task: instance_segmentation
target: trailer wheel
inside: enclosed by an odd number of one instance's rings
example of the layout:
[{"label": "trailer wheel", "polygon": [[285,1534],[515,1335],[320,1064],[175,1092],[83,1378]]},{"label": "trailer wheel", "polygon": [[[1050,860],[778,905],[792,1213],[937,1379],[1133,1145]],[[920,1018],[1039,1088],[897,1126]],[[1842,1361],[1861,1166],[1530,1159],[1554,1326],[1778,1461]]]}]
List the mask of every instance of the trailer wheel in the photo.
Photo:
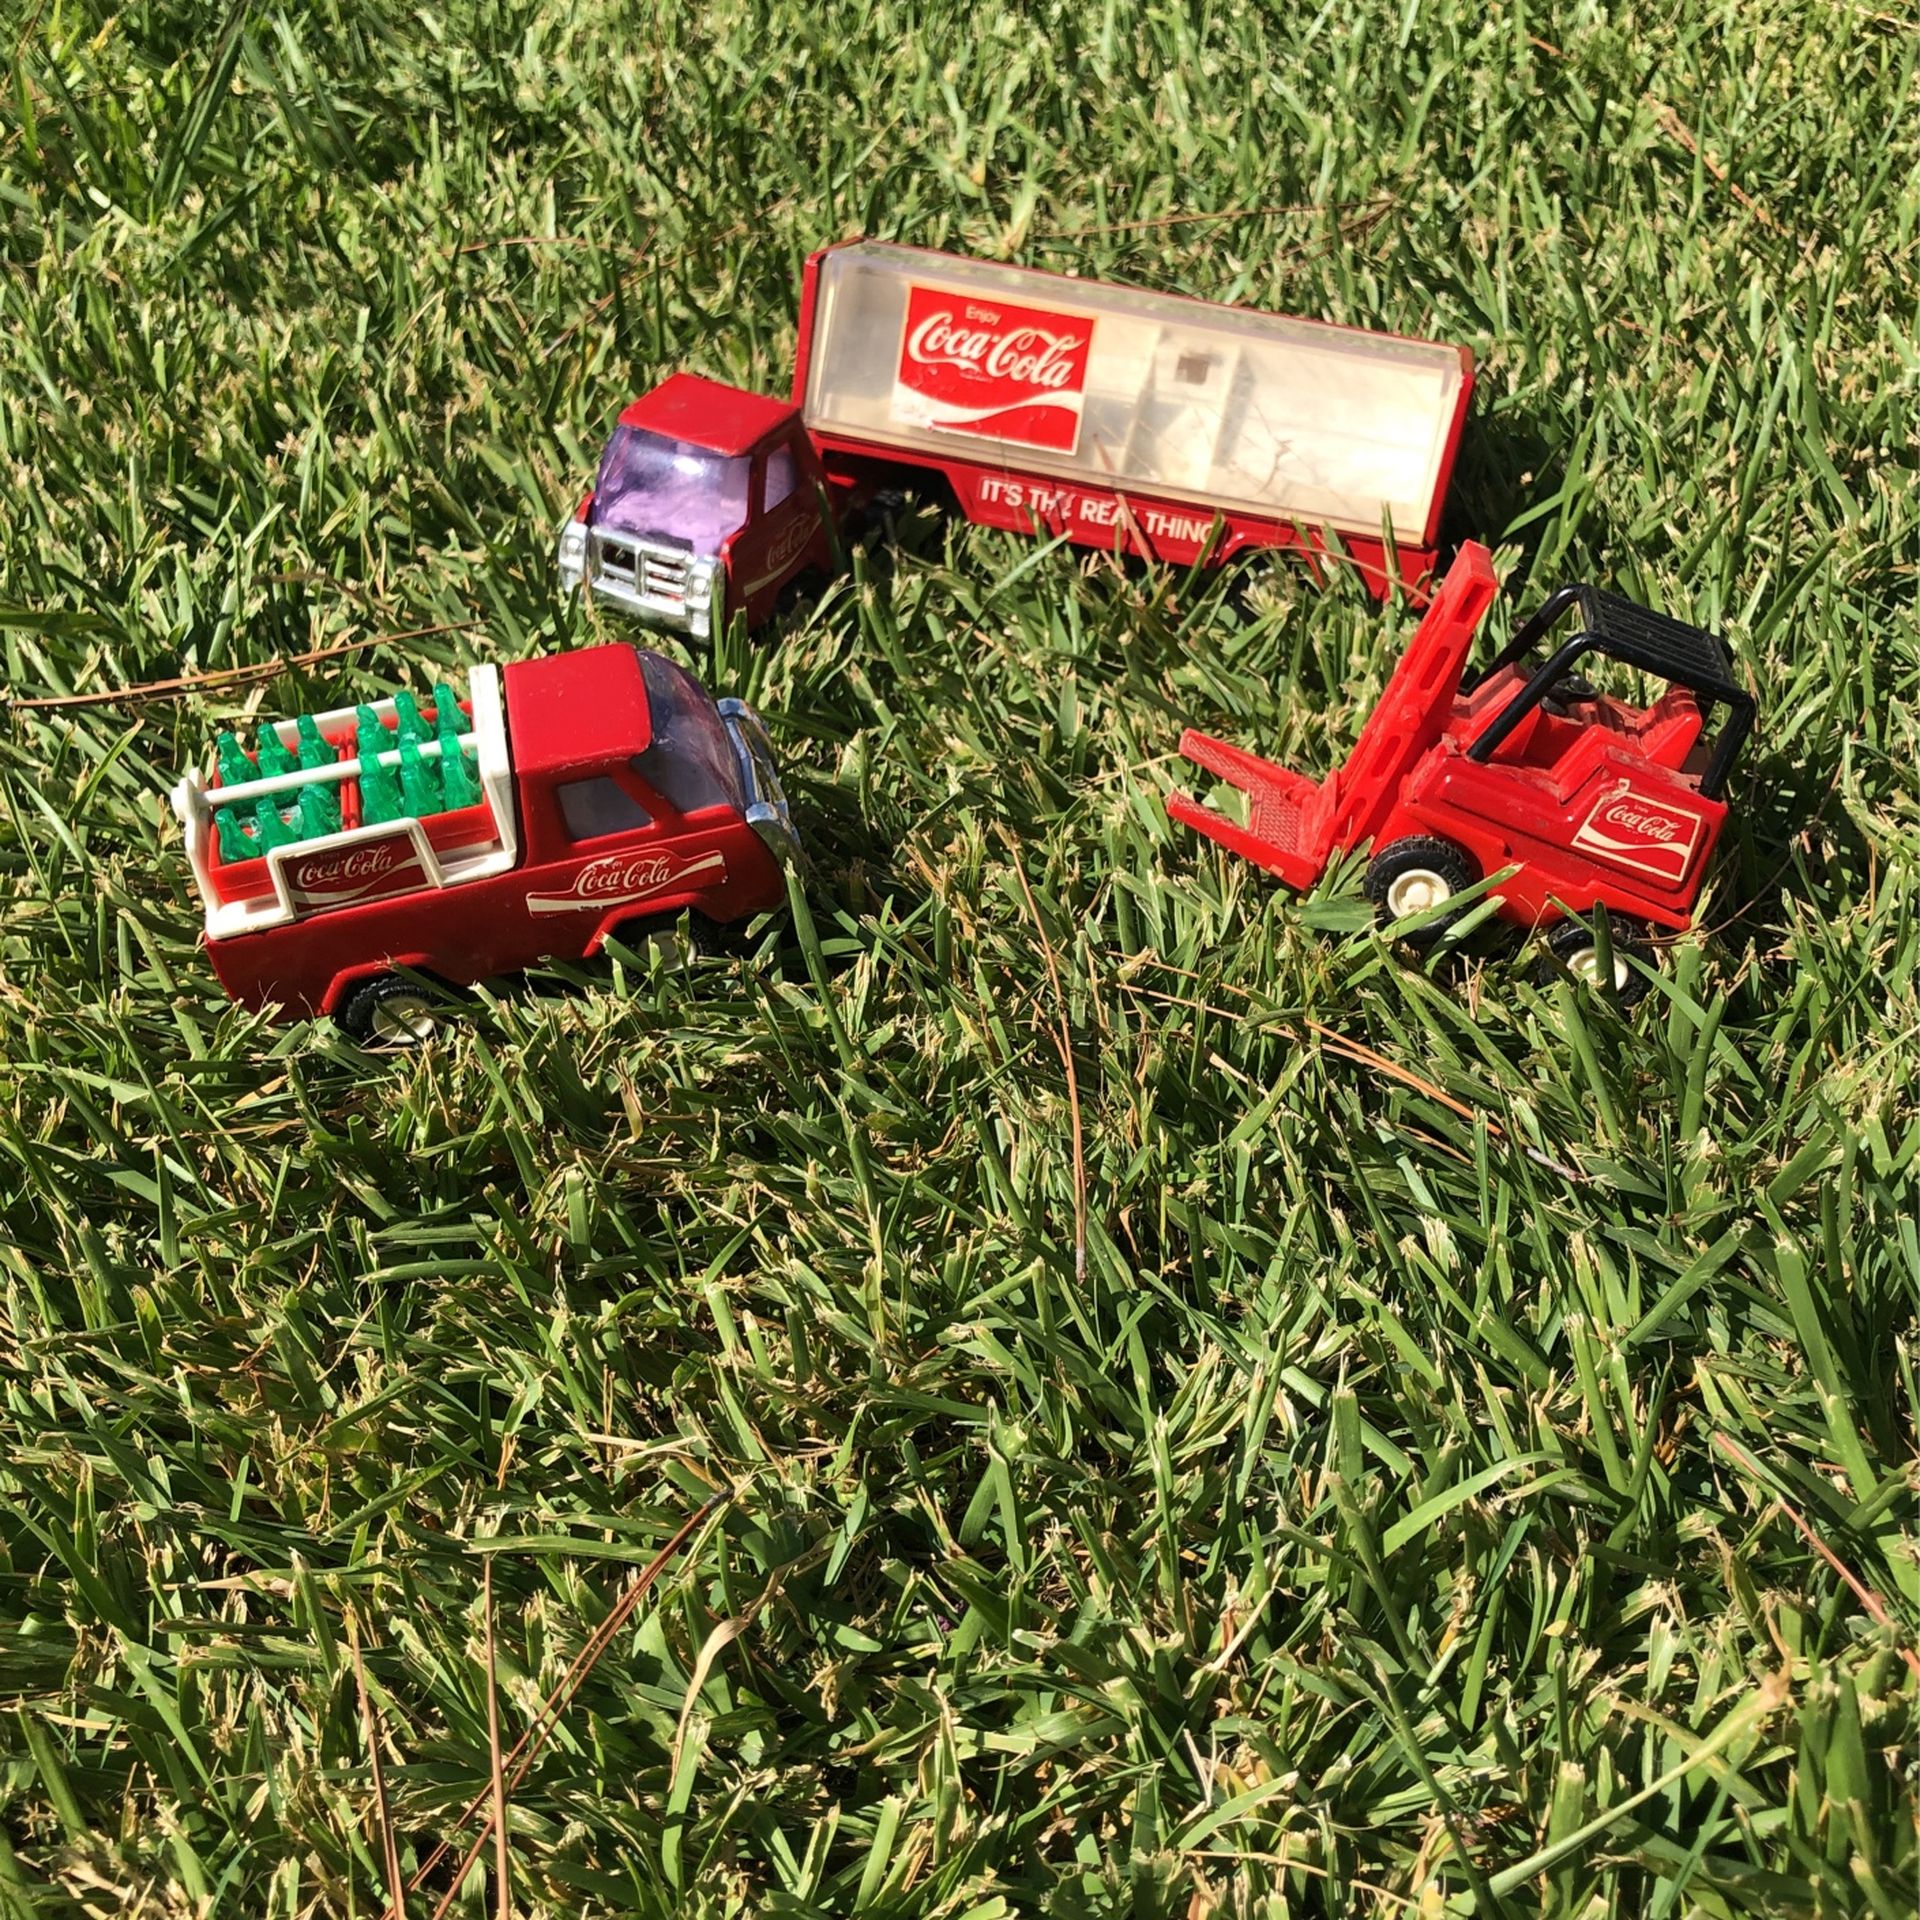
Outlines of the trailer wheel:
[{"label": "trailer wheel", "polygon": [[351,1038],[366,1046],[405,1048],[422,1045],[438,1035],[446,1023],[447,1008],[424,986],[399,974],[389,973],[366,980],[349,992],[335,1015],[339,1025]]},{"label": "trailer wheel", "polygon": [[[1434,836],[1409,836],[1390,843],[1373,857],[1366,874],[1366,890],[1383,924],[1390,924],[1440,907],[1454,896],[1472,886],[1479,877],[1471,856],[1455,843]],[[1412,944],[1427,945],[1438,939],[1455,915],[1446,915],[1431,921],[1404,937]]]},{"label": "trailer wheel", "polygon": [[1535,978],[1544,987],[1567,973],[1588,990],[1603,995],[1625,1012],[1638,1004],[1652,987],[1648,974],[1632,964],[1635,959],[1650,967],[1654,962],[1654,951],[1645,926],[1636,920],[1610,915],[1608,929],[1612,955],[1611,980],[1604,979],[1596,930],[1584,919],[1568,918],[1555,923],[1544,939],[1546,951],[1536,964]]}]

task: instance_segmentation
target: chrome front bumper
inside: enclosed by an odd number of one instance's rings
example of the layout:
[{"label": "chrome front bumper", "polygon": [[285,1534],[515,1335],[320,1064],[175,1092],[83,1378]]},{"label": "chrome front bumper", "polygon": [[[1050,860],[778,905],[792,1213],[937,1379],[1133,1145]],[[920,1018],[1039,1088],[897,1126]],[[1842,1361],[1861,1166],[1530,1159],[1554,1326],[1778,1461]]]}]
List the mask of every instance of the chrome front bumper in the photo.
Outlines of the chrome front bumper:
[{"label": "chrome front bumper", "polygon": [[805,868],[805,857],[774,762],[764,723],[753,709],[737,698],[720,699],[717,706],[733,748],[746,797],[745,818],[783,867],[793,865]]},{"label": "chrome front bumper", "polygon": [[651,626],[708,639],[723,619],[725,575],[717,558],[695,556],[682,547],[668,545],[570,520],[561,528],[556,562],[564,591],[585,587],[594,599],[603,600],[630,612]]}]

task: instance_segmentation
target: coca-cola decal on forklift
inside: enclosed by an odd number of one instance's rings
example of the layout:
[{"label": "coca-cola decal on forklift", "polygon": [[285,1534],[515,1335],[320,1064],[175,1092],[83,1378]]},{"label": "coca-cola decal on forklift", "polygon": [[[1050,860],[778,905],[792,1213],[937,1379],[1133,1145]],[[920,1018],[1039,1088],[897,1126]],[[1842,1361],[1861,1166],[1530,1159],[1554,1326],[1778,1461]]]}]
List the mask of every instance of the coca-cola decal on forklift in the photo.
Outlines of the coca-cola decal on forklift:
[{"label": "coca-cola decal on forklift", "polygon": [[592,860],[576,872],[566,892],[528,894],[526,902],[529,912],[537,916],[587,910],[604,910],[645,900],[699,882],[725,883],[726,871],[723,854],[717,850],[690,860],[679,860],[672,852],[656,849],[607,855]]},{"label": "coca-cola decal on forklift", "polygon": [[283,865],[290,895],[295,908],[324,909],[356,904],[422,886],[426,882],[409,834],[404,833],[287,859]]},{"label": "coca-cola decal on forklift", "polygon": [[1637,791],[1623,780],[1599,796],[1574,834],[1572,845],[1675,886],[1684,879],[1703,829],[1702,815],[1666,797],[1654,798]]},{"label": "coca-cola decal on forklift", "polygon": [[1071,454],[1079,438],[1092,329],[1091,320],[1009,302],[966,297],[942,288],[910,286],[892,399],[892,416],[897,423]]}]

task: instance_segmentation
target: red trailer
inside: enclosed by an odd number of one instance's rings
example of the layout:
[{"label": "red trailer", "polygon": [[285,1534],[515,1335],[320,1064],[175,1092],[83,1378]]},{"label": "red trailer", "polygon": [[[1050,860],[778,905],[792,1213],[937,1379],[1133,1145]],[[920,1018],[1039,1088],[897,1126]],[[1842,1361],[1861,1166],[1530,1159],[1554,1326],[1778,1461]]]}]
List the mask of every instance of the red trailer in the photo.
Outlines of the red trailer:
[{"label": "red trailer", "polygon": [[264,725],[251,755],[226,734],[215,772],[189,771],[171,795],[205,911],[205,939],[215,972],[236,1001],[287,1015],[333,1013],[356,1038],[425,1039],[444,1004],[409,974],[461,985],[519,970],[546,956],[590,957],[612,936],[634,945],[689,918],[695,932],[769,910],[785,899],[784,866],[798,847],[760,719],[738,700],[714,701],[693,677],[661,655],[626,644],[471,670],[465,699],[443,685],[425,705],[408,695]]},{"label": "red trailer", "polygon": [[828,569],[835,545],[828,521],[851,526],[876,495],[916,480],[938,479],[970,520],[1183,565],[1258,548],[1299,548],[1318,566],[1331,531],[1377,593],[1426,578],[1474,378],[1467,350],[868,240],[824,248],[805,265],[793,399],[785,404],[707,380],[677,374],[622,412],[591,490],[559,538],[561,578],[660,626],[705,636],[735,610],[757,625],[800,574]]},{"label": "red trailer", "polygon": [[[1313,885],[1336,853],[1372,846],[1367,891],[1388,924],[1414,920],[1429,938],[1447,923],[1449,902],[1485,877],[1515,869],[1497,885],[1499,916],[1529,928],[1548,924],[1551,962],[1604,983],[1600,941],[1585,916],[1607,909],[1613,990],[1625,1002],[1638,997],[1647,980],[1627,963],[1647,928],[1686,929],[1726,815],[1725,781],[1754,721],[1753,696],[1736,682],[1724,639],[1584,584],[1559,588],[1481,673],[1466,673],[1468,650],[1497,589],[1489,552],[1465,543],[1344,766],[1318,782],[1191,729],[1181,736],[1181,753],[1249,798],[1245,826],[1176,792],[1169,813],[1301,889]],[[1645,708],[1598,692],[1573,670],[1586,659],[1614,661],[1667,685]],[[1534,656],[1555,623],[1577,608],[1580,626],[1541,660]]]}]

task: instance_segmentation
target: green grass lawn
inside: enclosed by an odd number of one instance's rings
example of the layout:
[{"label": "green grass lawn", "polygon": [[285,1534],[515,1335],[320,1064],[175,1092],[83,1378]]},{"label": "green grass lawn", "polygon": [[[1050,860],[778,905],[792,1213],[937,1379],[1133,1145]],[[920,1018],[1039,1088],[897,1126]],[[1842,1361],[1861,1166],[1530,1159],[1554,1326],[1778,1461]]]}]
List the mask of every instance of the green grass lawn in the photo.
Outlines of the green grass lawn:
[{"label": "green grass lawn", "polygon": [[[376,1916],[489,1788],[488,1620],[509,1749],[583,1650],[599,1657],[509,1802],[513,1914],[1912,1916],[1916,1877],[1915,1297],[1920,1294],[1920,333],[1920,29],[1867,0],[1593,8],[874,5],[284,7],[15,0],[0,126],[0,640],[16,702],[377,641],[244,694],[7,714],[0,738],[0,1914]],[[1471,344],[1482,367],[1450,528],[1496,545],[1512,611],[1581,576],[1729,632],[1763,701],[1703,917],[1630,1027],[1489,940],[1423,971],[1372,932],[1352,861],[1303,902],[1165,821],[1183,720],[1320,771],[1338,760],[1414,622],[1272,561],[1192,580],[913,514],[898,544],[753,646],[733,635],[692,664],[767,713],[816,862],[805,907],[695,974],[578,966],[484,1000],[456,1038],[400,1060],[236,1014],[211,981],[165,787],[222,725],[627,631],[559,600],[550,549],[618,405],[676,366],[784,392],[805,253],[857,231]],[[437,1864],[406,1911],[502,1912],[491,1843],[460,1894]],[[640,1570],[714,1489],[729,1494],[609,1637]]]}]

